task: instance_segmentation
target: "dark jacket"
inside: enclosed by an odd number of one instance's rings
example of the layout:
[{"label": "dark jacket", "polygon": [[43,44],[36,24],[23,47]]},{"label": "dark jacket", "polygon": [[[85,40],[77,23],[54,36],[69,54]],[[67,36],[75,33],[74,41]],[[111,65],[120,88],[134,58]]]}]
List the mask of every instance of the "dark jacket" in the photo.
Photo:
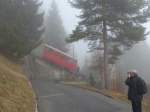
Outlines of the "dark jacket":
[{"label": "dark jacket", "polygon": [[142,100],[143,96],[143,95],[138,93],[138,88],[142,88],[142,84],[141,86],[142,80],[139,76],[135,75],[134,77],[128,78],[127,79],[125,82],[128,87],[128,99],[132,101],[137,101]]}]

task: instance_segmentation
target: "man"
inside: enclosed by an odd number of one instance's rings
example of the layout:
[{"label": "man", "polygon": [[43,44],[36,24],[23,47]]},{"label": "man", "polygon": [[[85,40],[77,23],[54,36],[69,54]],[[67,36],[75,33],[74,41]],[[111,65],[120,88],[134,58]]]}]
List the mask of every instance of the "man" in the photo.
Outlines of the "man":
[{"label": "man", "polygon": [[146,83],[145,82],[142,78],[138,76],[138,74],[136,70],[131,70],[133,71],[128,72],[128,77],[126,81],[125,82],[128,87],[128,99],[131,101],[132,105],[133,112],[142,112],[142,104],[143,96],[147,91]]}]

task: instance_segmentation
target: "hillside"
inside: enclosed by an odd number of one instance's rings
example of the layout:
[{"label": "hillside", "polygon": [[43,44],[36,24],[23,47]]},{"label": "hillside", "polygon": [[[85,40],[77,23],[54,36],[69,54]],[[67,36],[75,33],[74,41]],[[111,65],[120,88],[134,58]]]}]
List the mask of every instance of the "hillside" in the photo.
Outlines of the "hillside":
[{"label": "hillside", "polygon": [[22,72],[21,68],[19,64],[15,64],[7,59],[3,56],[0,55],[0,112],[35,112],[34,108],[35,106],[34,98],[34,94],[32,90],[32,89],[28,83],[27,79],[26,79],[22,73]]}]

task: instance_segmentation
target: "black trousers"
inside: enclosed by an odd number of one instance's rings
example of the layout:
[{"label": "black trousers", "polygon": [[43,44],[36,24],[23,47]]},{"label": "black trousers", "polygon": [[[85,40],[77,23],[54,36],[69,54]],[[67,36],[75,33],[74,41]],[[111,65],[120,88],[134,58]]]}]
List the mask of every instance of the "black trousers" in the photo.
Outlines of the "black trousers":
[{"label": "black trousers", "polygon": [[132,102],[132,106],[133,112],[142,112],[142,100],[137,100],[139,101],[130,101]]}]

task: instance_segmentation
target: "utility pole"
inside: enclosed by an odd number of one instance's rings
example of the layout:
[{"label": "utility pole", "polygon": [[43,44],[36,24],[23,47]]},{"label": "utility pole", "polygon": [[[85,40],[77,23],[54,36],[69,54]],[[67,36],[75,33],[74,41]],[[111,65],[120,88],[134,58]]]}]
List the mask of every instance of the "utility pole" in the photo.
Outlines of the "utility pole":
[{"label": "utility pole", "polygon": [[102,0],[103,14],[103,30],[102,28],[103,32],[102,30],[103,34],[103,40],[104,50],[103,59],[104,57],[103,61],[104,67],[103,71],[105,83],[105,87],[104,85],[105,89],[108,89],[108,76],[107,78],[108,74],[108,70],[107,72],[108,68],[106,67],[108,67],[108,63],[107,50],[107,21],[104,19],[106,19],[105,16],[106,12],[106,8],[105,3],[106,5],[105,0]]},{"label": "utility pole", "polygon": [[75,45],[73,43],[72,47],[73,53],[73,58],[75,58]]}]

